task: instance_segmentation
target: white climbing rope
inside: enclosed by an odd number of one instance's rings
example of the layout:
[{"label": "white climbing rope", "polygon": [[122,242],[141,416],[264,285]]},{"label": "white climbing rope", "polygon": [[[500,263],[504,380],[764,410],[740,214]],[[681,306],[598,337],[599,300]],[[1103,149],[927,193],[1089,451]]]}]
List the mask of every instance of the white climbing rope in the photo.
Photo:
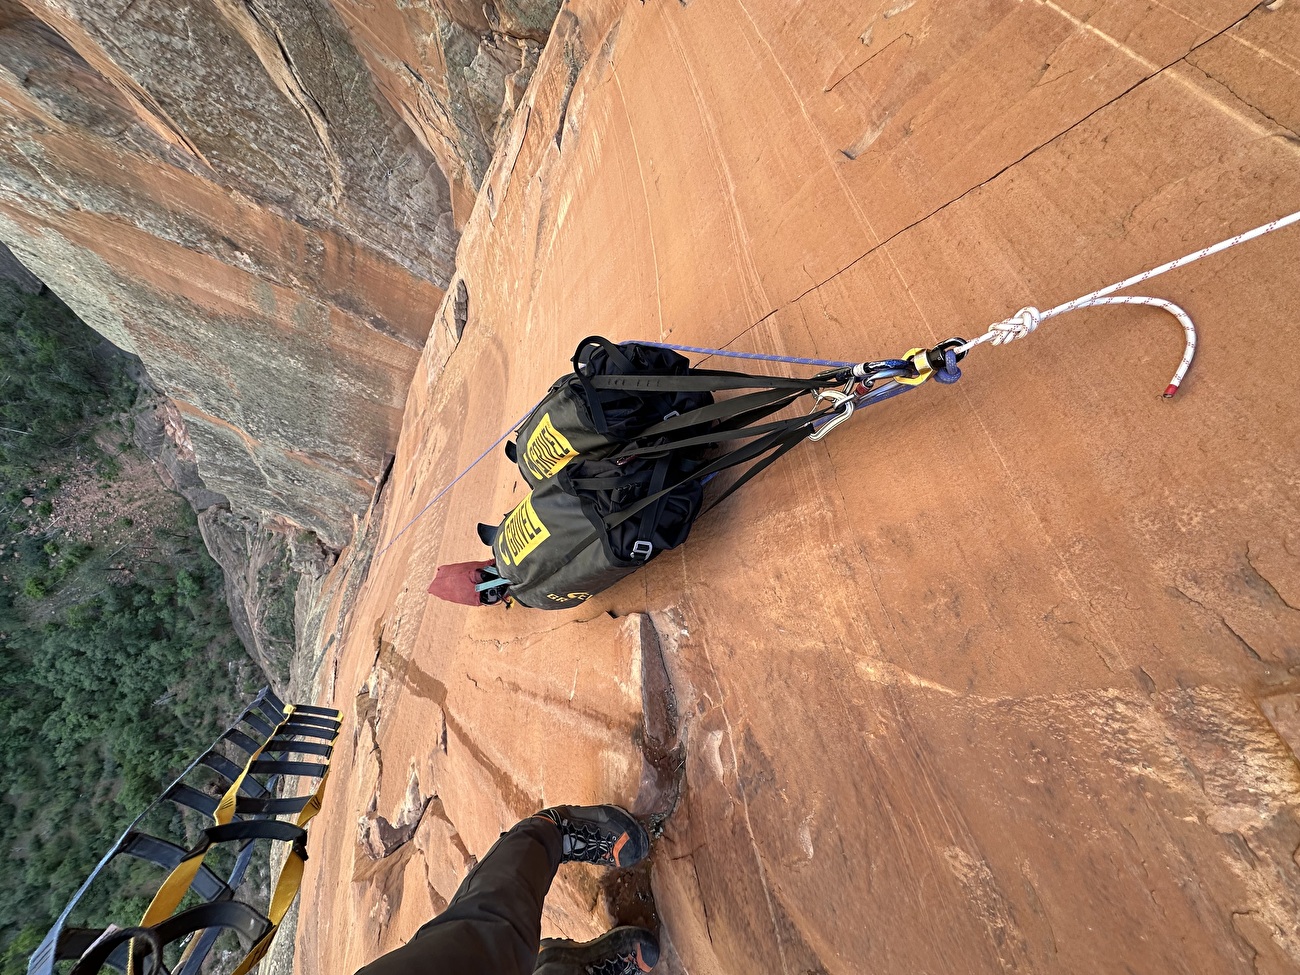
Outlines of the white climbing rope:
[{"label": "white climbing rope", "polygon": [[956,352],[964,353],[986,342],[1002,345],[1031,334],[1044,322],[1059,315],[1084,308],[1110,304],[1138,304],[1161,308],[1176,317],[1185,331],[1186,343],[1182,359],[1164,394],[1166,398],[1174,396],[1192,362],[1196,346],[1195,326],[1187,312],[1177,305],[1164,299],[1142,296],[1111,296],[1116,292],[1279,229],[1300,222],[1300,210],[1272,221],[1068,302],[1044,311],[1031,306],[1020,309],[1015,315],[991,325],[985,333],[959,347]]}]

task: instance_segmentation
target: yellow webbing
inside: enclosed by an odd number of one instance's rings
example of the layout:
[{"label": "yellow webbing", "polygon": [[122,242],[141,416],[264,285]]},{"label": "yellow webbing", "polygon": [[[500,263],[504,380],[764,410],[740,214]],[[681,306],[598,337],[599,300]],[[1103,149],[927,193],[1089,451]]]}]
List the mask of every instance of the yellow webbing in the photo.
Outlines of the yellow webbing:
[{"label": "yellow webbing", "polygon": [[[295,899],[301,887],[305,861],[305,857],[296,847],[292,847],[277,880],[271,899],[268,914],[271,926],[267,933],[250,951],[241,963],[237,966],[232,975],[246,975],[263,957],[268,950],[282,920]],[[296,820],[296,825],[302,827],[320,811],[322,794],[329,774],[327,769],[321,777],[316,790]]]},{"label": "yellow webbing", "polygon": [[[205,859],[208,846],[204,846],[197,854],[191,853],[179,862],[160,887],[140,921],[140,927],[151,927],[173,914],[189,890]],[[286,707],[285,717],[262,745],[249,758],[245,766],[222,797],[213,815],[214,823],[219,826],[228,824],[234,816],[235,804],[240,788],[250,771],[252,764],[259,758],[269,742],[284,728],[292,716],[294,709],[292,705]]]},{"label": "yellow webbing", "polygon": [[[281,922],[298,894],[302,881],[305,857],[295,846],[290,851],[276,883],[268,911],[269,930],[240,963],[231,975],[246,975],[265,955]],[[161,885],[140,922],[140,927],[153,926],[172,915],[188,892],[202,865],[209,847],[205,845],[200,852],[190,854],[177,865]],[[288,705],[284,719],[249,758],[243,769],[222,797],[213,815],[214,822],[217,826],[228,824],[233,818],[240,788],[269,743],[285,728],[294,713],[294,706]],[[298,815],[294,825],[303,827],[320,812],[322,795],[328,776],[329,757],[325,757],[325,767],[316,789]],[[136,973],[135,940],[131,941],[128,951],[127,975]],[[192,942],[183,955],[184,959],[197,942]],[[335,721],[341,721],[342,715],[337,711]]]}]

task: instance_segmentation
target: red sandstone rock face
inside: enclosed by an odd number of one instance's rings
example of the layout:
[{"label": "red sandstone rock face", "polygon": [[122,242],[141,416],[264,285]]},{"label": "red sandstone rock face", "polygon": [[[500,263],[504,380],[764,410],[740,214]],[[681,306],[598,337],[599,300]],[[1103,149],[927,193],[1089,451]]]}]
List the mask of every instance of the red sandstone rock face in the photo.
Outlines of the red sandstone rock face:
[{"label": "red sandstone rock face", "polygon": [[[1203,344],[1191,377],[1175,401],[1159,398],[1182,344],[1178,329],[1161,313],[1110,308],[1055,320],[1023,343],[973,353],[959,386],[924,388],[856,418],[819,445],[804,445],[699,524],[689,543],[575,612],[466,610],[423,595],[437,563],[482,557],[472,526],[509,510],[524,489],[501,456],[490,459],[398,538],[432,496],[537,399],[586,333],[837,358],[876,358],[984,326],[1031,302],[1044,308],[1300,207],[1300,6],[1205,0],[1160,3],[632,2],[589,0],[567,6],[479,195],[457,255],[469,310],[459,345],[453,303],[445,303],[412,385],[374,557],[351,550],[335,569],[321,700],[356,711],[356,741],[341,741],[305,884],[297,969],[345,973],[403,941],[450,896],[468,863],[514,820],[548,803],[613,800],[658,809],[677,740],[684,744],[684,785],[650,868],[672,972],[1292,972],[1300,970],[1300,785],[1295,718],[1300,657],[1300,427],[1295,370],[1268,366],[1300,336],[1298,233],[1291,230],[1152,282],[1196,316]],[[565,868],[551,902],[546,929],[584,937],[606,924],[592,874]],[[436,800],[406,845],[375,861],[358,842],[357,817],[402,818],[412,777]]]},{"label": "red sandstone rock face", "polygon": [[[469,200],[490,153],[499,115],[526,82],[552,11],[548,0],[496,20],[525,34],[507,44],[485,23],[482,38],[456,21],[461,6],[422,8],[429,23],[406,23],[395,5],[379,10],[363,36],[353,8],[322,3],[52,3],[0,1],[0,237],[93,327],[145,360],[153,377],[179,404],[208,484],[243,507],[314,530],[334,547],[346,542],[396,436],[406,387],[451,271],[458,234],[446,171],[454,173],[456,197]],[[431,82],[443,121],[415,127],[374,52],[415,45],[408,69]],[[515,53],[455,59],[478,43],[507,47]],[[443,58],[441,42],[458,52]]]}]

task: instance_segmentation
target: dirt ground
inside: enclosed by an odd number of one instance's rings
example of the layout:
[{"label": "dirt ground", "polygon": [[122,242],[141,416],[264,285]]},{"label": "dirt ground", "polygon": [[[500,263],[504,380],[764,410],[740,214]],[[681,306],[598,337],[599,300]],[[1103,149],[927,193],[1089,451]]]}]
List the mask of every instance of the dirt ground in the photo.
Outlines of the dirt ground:
[{"label": "dirt ground", "polygon": [[[646,879],[622,878],[609,899],[595,871],[565,867],[548,903],[546,930],[587,938],[611,920],[652,915],[636,884],[651,889],[669,973],[1300,972],[1300,416],[1300,383],[1284,352],[1300,335],[1300,229],[1287,230],[1148,283],[1144,291],[1180,301],[1201,329],[1197,362],[1177,399],[1160,398],[1183,347],[1177,323],[1154,309],[1108,308],[1061,317],[1021,343],[972,352],[957,386],[928,386],[862,414],[821,443],[802,446],[697,526],[688,544],[575,611],[474,610],[431,601],[424,591],[438,563],[484,557],[473,525],[497,520],[523,493],[504,456],[493,455],[422,517],[428,501],[538,398],[588,333],[836,359],[875,359],[984,327],[1028,304],[1049,307],[1300,207],[1300,5],[1200,0],[1157,3],[718,0],[688,3],[576,0],[563,10],[526,100],[477,200],[457,257],[469,310],[459,342],[452,303],[444,301],[410,392],[398,454],[367,546],[344,554],[331,581],[317,700],[349,714],[307,868],[295,963],[301,975],[349,972],[407,938],[450,897],[467,865],[516,819],[552,802],[618,801],[666,818]],[[410,837],[376,860],[373,838],[381,819]]]}]

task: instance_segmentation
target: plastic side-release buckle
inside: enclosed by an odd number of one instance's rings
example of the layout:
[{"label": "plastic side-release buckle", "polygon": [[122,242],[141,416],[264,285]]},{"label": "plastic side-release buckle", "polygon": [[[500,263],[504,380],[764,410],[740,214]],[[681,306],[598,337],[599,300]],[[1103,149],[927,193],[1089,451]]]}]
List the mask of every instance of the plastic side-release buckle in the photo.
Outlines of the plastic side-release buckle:
[{"label": "plastic side-release buckle", "polygon": [[917,377],[897,377],[896,381],[902,384],[912,386],[920,385],[932,377],[934,370],[927,356],[927,349],[921,348],[916,348],[908,351],[902,358],[910,364],[917,372]]}]

